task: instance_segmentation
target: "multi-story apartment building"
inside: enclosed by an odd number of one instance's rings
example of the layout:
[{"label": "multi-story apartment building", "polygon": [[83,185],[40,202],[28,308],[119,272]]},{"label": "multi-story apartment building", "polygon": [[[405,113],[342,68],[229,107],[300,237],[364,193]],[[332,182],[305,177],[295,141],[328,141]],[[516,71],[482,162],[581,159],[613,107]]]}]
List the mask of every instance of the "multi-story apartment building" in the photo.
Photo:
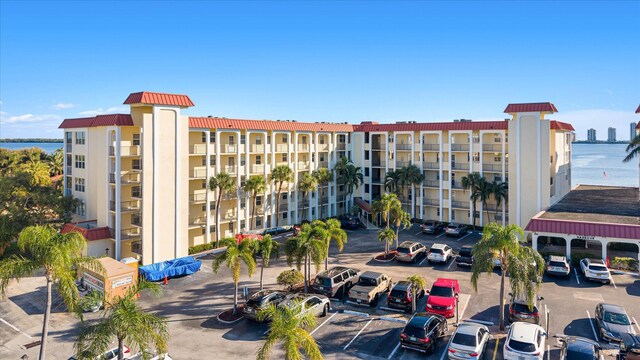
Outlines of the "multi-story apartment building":
[{"label": "multi-story apartment building", "polygon": [[589,130],[588,128],[587,140],[591,142],[595,142],[597,139],[596,135],[596,131],[594,128],[590,128]]},{"label": "multi-story apartment building", "polygon": [[608,129],[608,135],[607,142],[616,142],[616,128],[610,127]]},{"label": "multi-story apartment building", "polygon": [[[552,104],[512,104],[504,111],[513,117],[504,121],[476,122],[378,124],[370,121],[359,124],[305,123],[291,121],[243,120],[212,117],[191,117],[181,114],[184,109],[195,106],[188,96],[143,92],[130,94],[124,103],[130,106],[130,113],[65,120],[60,126],[65,132],[65,193],[80,199],[82,204],[77,211],[77,225],[90,240],[88,250],[93,255],[108,254],[116,258],[136,257],[146,264],[187,255],[188,247],[214,241],[216,235],[223,237],[258,228],[297,223],[301,220],[340,215],[348,211],[354,195],[363,209],[385,191],[383,182],[386,172],[411,164],[418,165],[426,180],[414,190],[406,188],[402,197],[406,210],[415,217],[470,223],[471,213],[468,193],[461,188],[461,178],[472,172],[480,172],[487,180],[509,182],[509,198],[498,207],[493,199],[477,207],[479,222],[495,221],[525,225],[529,218],[567,193],[570,188],[570,159],[572,127],[564,123],[546,120],[545,116],[556,111]],[[363,169],[365,182],[349,197],[335,180],[304,198],[297,188],[298,178],[319,168],[331,169],[343,157],[350,158]],[[225,194],[220,203],[219,228],[215,228],[217,192],[208,189],[208,179],[223,172],[235,178],[238,189]],[[242,186],[252,174],[267,179],[267,192],[257,197],[255,213],[251,208],[252,198],[242,191]],[[284,184],[281,193],[270,180],[271,170],[280,165],[288,165],[293,171],[293,182]],[[414,197],[419,205],[414,209],[411,205]]]},{"label": "multi-story apartment building", "polygon": [[636,136],[637,132],[636,127],[637,127],[637,123],[635,122],[631,122],[629,128],[630,132],[629,133],[629,141],[632,141]]}]

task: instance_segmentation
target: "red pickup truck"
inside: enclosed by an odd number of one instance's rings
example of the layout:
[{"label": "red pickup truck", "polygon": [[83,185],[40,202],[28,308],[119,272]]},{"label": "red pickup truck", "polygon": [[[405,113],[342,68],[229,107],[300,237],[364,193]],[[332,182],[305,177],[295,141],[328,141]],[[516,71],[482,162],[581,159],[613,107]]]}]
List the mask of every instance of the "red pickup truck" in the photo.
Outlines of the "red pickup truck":
[{"label": "red pickup truck", "polygon": [[454,279],[438,278],[433,284],[430,291],[429,290],[426,306],[426,312],[441,315],[450,318],[455,316],[456,297],[460,292],[458,281]]}]

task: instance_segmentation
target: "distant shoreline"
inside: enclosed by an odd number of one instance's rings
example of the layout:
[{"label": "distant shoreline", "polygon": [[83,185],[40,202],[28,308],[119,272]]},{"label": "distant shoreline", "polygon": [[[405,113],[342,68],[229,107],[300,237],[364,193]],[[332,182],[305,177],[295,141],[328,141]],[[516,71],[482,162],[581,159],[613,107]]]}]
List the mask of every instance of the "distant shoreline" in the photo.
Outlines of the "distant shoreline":
[{"label": "distant shoreline", "polygon": [[63,139],[48,139],[44,138],[24,139],[16,139],[6,138],[4,139],[0,139],[0,143],[63,143]]}]

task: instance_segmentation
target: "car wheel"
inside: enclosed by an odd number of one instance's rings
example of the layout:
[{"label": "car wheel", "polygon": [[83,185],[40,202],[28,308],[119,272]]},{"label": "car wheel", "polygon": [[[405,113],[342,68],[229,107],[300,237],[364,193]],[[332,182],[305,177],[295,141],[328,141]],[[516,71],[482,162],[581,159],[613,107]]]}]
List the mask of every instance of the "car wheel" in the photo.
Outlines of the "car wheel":
[{"label": "car wheel", "polygon": [[325,317],[327,314],[329,309],[329,305],[327,304],[326,304],[323,309],[322,316],[323,317]]},{"label": "car wheel", "polygon": [[434,345],[432,342],[431,345],[426,351],[427,354],[433,354],[434,350]]},{"label": "car wheel", "polygon": [[370,307],[376,307],[378,305],[379,297],[377,293],[372,301],[371,300]]},{"label": "car wheel", "polygon": [[419,295],[419,298],[423,298],[425,295],[425,290],[422,290]]}]

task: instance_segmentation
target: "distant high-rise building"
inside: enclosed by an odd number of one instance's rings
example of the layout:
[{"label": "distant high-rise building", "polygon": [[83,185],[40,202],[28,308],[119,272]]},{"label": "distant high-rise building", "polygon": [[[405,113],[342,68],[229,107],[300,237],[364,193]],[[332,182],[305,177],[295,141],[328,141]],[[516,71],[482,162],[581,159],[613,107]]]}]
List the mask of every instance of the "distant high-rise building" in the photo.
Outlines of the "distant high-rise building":
[{"label": "distant high-rise building", "polygon": [[607,141],[610,142],[616,142],[616,128],[610,127],[608,129],[608,137]]},{"label": "distant high-rise building", "polygon": [[631,122],[630,125],[630,141],[634,139],[636,136],[636,129],[637,123],[635,122]]},{"label": "distant high-rise building", "polygon": [[588,129],[587,141],[595,142],[596,140],[596,130],[593,128],[589,128],[591,129]]}]

